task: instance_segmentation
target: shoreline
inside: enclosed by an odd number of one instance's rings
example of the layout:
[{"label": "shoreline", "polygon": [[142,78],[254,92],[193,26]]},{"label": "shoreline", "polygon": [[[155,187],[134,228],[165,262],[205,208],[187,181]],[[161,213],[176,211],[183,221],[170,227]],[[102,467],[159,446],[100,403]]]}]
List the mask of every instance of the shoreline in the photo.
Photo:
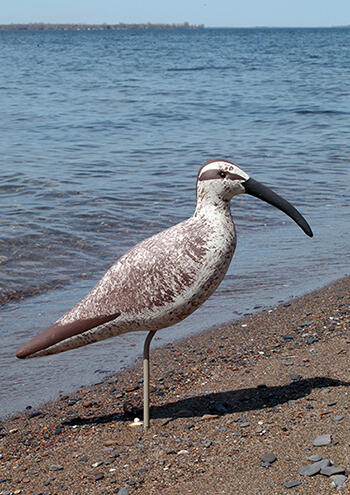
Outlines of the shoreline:
[{"label": "shoreline", "polygon": [[[315,453],[327,456],[335,465],[350,469],[350,437],[348,356],[350,337],[346,335],[350,320],[350,276],[304,296],[215,328],[151,351],[151,429],[145,433],[140,426],[133,426],[133,419],[140,416],[142,404],[142,366],[141,359],[134,365],[94,385],[83,387],[71,394],[0,421],[0,488],[15,493],[85,493],[117,493],[123,486],[131,494],[220,493],[279,494],[284,492],[329,494],[335,491],[326,475],[302,476],[297,471],[308,462],[307,457]],[[312,441],[317,434],[332,434],[332,444],[324,447],[312,447]],[[273,452],[278,459],[267,467],[262,466],[261,456]],[[294,480],[302,483],[288,490],[283,484]]]}]

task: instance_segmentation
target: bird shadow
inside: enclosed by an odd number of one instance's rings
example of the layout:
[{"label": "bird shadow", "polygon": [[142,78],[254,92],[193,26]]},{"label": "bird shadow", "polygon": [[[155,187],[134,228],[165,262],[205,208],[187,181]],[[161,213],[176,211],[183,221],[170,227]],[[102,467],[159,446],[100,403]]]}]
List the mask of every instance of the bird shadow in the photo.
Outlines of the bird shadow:
[{"label": "bird shadow", "polygon": [[[246,412],[251,410],[272,409],[292,400],[293,401],[306,397],[315,389],[322,389],[343,386],[350,387],[350,383],[326,377],[316,377],[294,381],[286,385],[272,386],[260,385],[256,387],[240,389],[223,392],[209,392],[202,395],[188,397],[161,405],[152,406],[150,413],[152,419],[165,419],[169,422],[181,417],[200,417],[206,414],[217,414],[222,416],[233,413]],[[142,415],[142,408],[130,407],[123,413],[88,417],[73,417],[64,421],[62,425],[72,426],[81,425],[107,423],[119,421],[129,421]],[[308,403],[305,407],[312,408],[312,404]]]}]

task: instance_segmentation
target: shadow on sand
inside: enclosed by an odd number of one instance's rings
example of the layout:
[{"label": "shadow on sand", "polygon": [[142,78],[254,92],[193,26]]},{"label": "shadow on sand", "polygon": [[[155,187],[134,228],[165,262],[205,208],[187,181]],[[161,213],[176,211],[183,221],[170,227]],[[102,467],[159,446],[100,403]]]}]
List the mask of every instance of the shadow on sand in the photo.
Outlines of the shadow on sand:
[{"label": "shadow on sand", "polygon": [[[276,407],[291,400],[296,400],[309,396],[313,389],[329,388],[341,386],[350,387],[350,383],[326,377],[317,377],[299,380],[286,385],[269,387],[264,385],[256,387],[223,392],[213,393],[181,399],[177,401],[158,406],[151,406],[151,419],[166,419],[170,421],[182,417],[199,417],[205,414],[219,414],[223,416],[230,413],[250,411]],[[142,417],[142,409],[130,407],[124,414],[111,414],[86,418],[80,417],[73,417],[63,422],[62,425],[73,426],[77,425],[98,424],[119,421],[129,421],[136,417]]]}]

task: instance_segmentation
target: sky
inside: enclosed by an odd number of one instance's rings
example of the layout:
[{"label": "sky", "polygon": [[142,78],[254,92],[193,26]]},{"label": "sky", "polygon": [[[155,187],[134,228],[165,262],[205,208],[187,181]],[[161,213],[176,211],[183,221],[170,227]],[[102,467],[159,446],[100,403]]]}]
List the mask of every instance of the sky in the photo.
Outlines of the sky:
[{"label": "sky", "polygon": [[120,22],[129,23],[182,23],[186,21],[192,24],[203,24],[208,27],[231,27],[274,26],[286,27],[290,26],[303,27],[346,25],[350,25],[350,0],[0,0],[1,4],[0,15],[0,24],[41,22],[50,23],[79,23],[100,24],[105,23],[116,24]]}]

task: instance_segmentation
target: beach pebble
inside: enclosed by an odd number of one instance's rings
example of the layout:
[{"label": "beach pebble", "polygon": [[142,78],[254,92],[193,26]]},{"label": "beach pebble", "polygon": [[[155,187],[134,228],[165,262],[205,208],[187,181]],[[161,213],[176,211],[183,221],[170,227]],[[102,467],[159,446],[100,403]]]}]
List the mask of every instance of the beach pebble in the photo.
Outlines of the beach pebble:
[{"label": "beach pebble", "polygon": [[244,423],[240,423],[240,427],[242,428],[246,428],[250,426],[250,423],[248,422],[242,422]]},{"label": "beach pebble", "polygon": [[298,381],[302,379],[302,376],[299,374],[291,374],[291,376],[290,377],[292,381]]},{"label": "beach pebble", "polygon": [[340,475],[342,474],[335,476],[332,479],[332,485],[334,485],[337,489],[341,488],[344,484],[347,478],[345,475]]},{"label": "beach pebble", "polygon": [[268,463],[270,464],[276,461],[277,459],[274,453],[270,452],[272,453],[268,453],[264,455],[263,455],[261,459],[263,463]]},{"label": "beach pebble", "polygon": [[208,439],[201,439],[200,441],[203,446],[207,448],[208,448],[212,445],[212,441]]},{"label": "beach pebble", "polygon": [[296,480],[294,481],[286,482],[284,485],[284,487],[288,489],[293,488],[297,486],[301,485],[301,481]]},{"label": "beach pebble", "polygon": [[63,466],[58,464],[54,464],[50,466],[49,469],[51,471],[59,471],[63,470]]},{"label": "beach pebble", "polygon": [[345,472],[345,469],[339,466],[327,466],[323,468],[322,468],[320,472],[320,474],[327,476],[333,476],[331,475],[341,474]]},{"label": "beach pebble", "polygon": [[118,491],[117,495],[129,495],[129,493],[127,489],[123,487],[124,488],[122,488]]},{"label": "beach pebble", "polygon": [[312,442],[314,446],[326,446],[331,444],[332,440],[332,439],[330,434],[324,434],[317,436]]},{"label": "beach pebble", "polygon": [[312,462],[317,462],[322,460],[322,458],[319,454],[315,454],[310,456],[306,459]]},{"label": "beach pebble", "polygon": [[342,415],[338,415],[332,418],[333,423],[334,422],[339,422],[343,420],[344,418],[344,416]]},{"label": "beach pebble", "polygon": [[103,473],[99,473],[94,476],[94,481],[99,481],[103,479],[104,479],[104,475]]},{"label": "beach pebble", "polygon": [[330,460],[326,459],[302,467],[299,471],[299,474],[303,476],[312,476],[319,473],[323,468],[330,465]]},{"label": "beach pebble", "polygon": [[215,407],[214,408],[217,413],[222,414],[226,414],[228,411],[226,407],[222,404],[215,404]]},{"label": "beach pebble", "polygon": [[29,416],[26,416],[30,419],[41,416],[44,414],[40,411],[36,411],[34,412],[33,412],[27,415]]},{"label": "beach pebble", "polygon": [[219,415],[217,414],[205,414],[199,419],[206,421],[206,420],[210,420],[219,418]]}]

